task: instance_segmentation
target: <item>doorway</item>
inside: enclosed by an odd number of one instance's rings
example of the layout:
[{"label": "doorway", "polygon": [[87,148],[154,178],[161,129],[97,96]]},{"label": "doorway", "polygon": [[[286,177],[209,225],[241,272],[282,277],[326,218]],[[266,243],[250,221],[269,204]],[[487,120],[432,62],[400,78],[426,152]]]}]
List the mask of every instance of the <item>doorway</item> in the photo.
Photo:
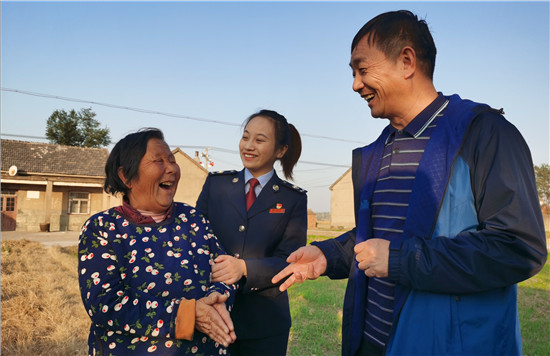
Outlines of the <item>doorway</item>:
[{"label": "doorway", "polygon": [[17,197],[14,191],[1,191],[1,231],[15,231],[16,227],[17,207]]}]

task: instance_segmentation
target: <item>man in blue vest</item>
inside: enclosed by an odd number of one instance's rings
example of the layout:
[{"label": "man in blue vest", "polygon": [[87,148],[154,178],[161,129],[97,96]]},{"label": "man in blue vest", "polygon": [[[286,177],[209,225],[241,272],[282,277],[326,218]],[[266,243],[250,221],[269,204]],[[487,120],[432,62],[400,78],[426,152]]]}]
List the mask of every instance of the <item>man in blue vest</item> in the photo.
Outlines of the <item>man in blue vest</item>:
[{"label": "man in blue vest", "polygon": [[291,284],[325,275],[333,279],[349,278],[344,302],[342,354],[347,356],[370,355],[522,355],[522,350],[517,308],[517,283],[536,274],[545,263],[547,254],[543,221],[537,193],[530,151],[518,130],[503,117],[503,111],[481,104],[437,92],[433,84],[436,48],[426,23],[407,10],[383,13],[369,21],[353,38],[350,65],[354,76],[353,89],[368,103],[372,117],[389,119],[389,124],[372,144],[353,151],[352,171],[356,228],[336,238],[302,247],[288,257],[289,265],[272,279],[276,283],[287,277],[279,288],[285,291]]}]

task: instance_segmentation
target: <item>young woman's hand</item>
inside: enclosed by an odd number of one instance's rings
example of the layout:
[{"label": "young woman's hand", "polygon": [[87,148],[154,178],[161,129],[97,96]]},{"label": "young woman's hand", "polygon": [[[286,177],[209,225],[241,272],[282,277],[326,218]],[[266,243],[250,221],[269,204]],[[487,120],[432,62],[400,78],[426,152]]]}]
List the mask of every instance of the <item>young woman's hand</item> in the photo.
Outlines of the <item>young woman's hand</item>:
[{"label": "young woman's hand", "polygon": [[215,263],[212,267],[212,278],[213,282],[223,282],[227,284],[233,284],[237,282],[244,276],[246,276],[247,270],[245,261],[228,255],[219,255],[214,261]]}]

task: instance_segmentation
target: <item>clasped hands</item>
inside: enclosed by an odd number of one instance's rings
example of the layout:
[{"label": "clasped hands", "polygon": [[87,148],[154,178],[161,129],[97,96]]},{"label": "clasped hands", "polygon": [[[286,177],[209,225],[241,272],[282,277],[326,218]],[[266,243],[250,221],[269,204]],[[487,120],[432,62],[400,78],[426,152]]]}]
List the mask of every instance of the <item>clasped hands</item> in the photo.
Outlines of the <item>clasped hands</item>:
[{"label": "clasped hands", "polygon": [[[291,253],[287,259],[289,265],[272,278],[272,283],[276,284],[286,277],[289,276],[279,287],[280,292],[286,290],[295,283],[301,283],[308,279],[313,280],[325,273],[327,266],[327,259],[321,250],[317,247],[313,245],[309,245],[300,248]],[[383,239],[370,239],[354,246],[355,257],[358,263],[358,267],[369,277],[388,277],[388,271],[389,249],[390,242]]]},{"label": "clasped hands", "polygon": [[227,347],[236,340],[236,335],[234,330],[234,326],[229,313],[226,307],[225,302],[229,296],[214,292],[207,296],[197,300],[195,304],[195,329],[207,335],[216,342],[221,344]]},{"label": "clasped hands", "polygon": [[[228,296],[215,292],[196,301],[195,308],[196,315],[195,320],[195,328],[200,331],[206,334],[215,341],[227,347],[228,345],[236,340],[236,336],[233,323],[225,304]],[[244,261],[227,255],[221,255],[214,260],[215,264],[212,267],[212,282],[223,282],[227,284],[233,284],[239,281],[246,272],[246,265]]]}]

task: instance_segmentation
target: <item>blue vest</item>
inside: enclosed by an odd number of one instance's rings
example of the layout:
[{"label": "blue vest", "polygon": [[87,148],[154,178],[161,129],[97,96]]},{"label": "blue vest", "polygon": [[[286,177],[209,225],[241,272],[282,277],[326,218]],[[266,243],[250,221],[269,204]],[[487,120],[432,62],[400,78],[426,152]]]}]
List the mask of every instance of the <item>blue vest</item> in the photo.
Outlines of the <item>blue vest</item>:
[{"label": "blue vest", "polygon": [[[393,327],[385,355],[455,355],[522,354],[516,303],[516,286],[457,298],[451,295],[416,291],[398,284],[396,288]],[[477,228],[478,223],[473,194],[469,182],[469,167],[458,154],[468,126],[482,105],[453,95],[428,144],[419,165],[412,191],[403,236],[420,236],[430,239],[437,236],[454,237],[458,232]],[[389,132],[387,127],[374,143],[354,151],[354,164],[360,162],[360,169],[355,169],[355,190],[357,230],[356,244],[371,238],[371,214],[370,205],[385,142]],[[367,282],[364,272],[358,269],[355,261],[350,274],[344,308],[343,335],[343,355],[353,355],[359,347],[362,338]],[[485,328],[503,327],[503,340],[490,340],[494,332],[484,333]],[[390,245],[390,260],[393,248],[399,250],[399,242]],[[462,203],[456,204],[458,198]]]}]

